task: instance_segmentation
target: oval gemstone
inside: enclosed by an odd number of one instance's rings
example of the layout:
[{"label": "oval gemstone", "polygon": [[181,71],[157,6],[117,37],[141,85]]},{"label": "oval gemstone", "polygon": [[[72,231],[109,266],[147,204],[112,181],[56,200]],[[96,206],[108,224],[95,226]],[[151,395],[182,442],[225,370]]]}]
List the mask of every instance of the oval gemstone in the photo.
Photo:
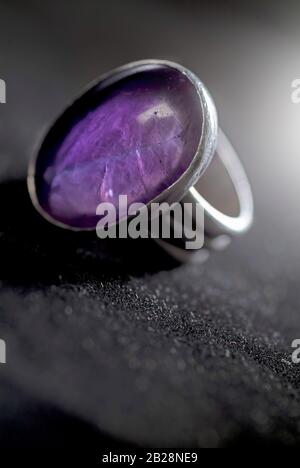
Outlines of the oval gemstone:
[{"label": "oval gemstone", "polygon": [[39,153],[36,165],[35,180],[37,198],[43,210],[55,220],[71,227],[80,229],[95,228],[99,219],[96,215],[97,206],[102,202],[110,202],[118,206],[119,195],[127,195],[128,203],[137,202],[148,203],[179,179],[189,166],[195,156],[202,132],[202,110],[197,90],[189,79],[177,69],[161,64],[131,71],[129,75],[98,84],[85,93],[57,120],[44,141]]}]

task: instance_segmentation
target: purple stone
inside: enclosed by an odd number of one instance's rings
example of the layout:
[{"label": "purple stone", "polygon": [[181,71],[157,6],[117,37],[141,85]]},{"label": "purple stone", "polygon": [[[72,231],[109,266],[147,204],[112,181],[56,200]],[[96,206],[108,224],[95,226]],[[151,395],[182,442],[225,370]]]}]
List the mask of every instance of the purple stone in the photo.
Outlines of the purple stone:
[{"label": "purple stone", "polygon": [[88,91],[71,106],[58,120],[52,128],[44,141],[37,159],[35,180],[38,200],[43,210],[55,220],[71,227],[82,229],[95,228],[99,219],[96,215],[96,209],[100,202],[113,202],[117,207],[119,195],[128,195],[128,203],[137,202],[148,203],[176,181],[187,170],[195,155],[200,140],[202,128],[202,111],[197,91],[188,78],[178,70],[167,66],[155,65],[142,70],[138,70],[128,76],[122,76],[116,81],[97,85]]}]

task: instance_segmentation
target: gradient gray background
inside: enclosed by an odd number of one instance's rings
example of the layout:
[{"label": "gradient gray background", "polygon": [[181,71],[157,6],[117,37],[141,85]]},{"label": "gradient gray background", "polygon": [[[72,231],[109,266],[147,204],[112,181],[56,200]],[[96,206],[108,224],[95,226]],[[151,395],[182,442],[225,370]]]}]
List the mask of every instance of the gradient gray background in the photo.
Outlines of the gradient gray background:
[{"label": "gradient gray background", "polygon": [[[300,221],[299,210],[300,188],[300,106],[291,103],[291,82],[300,76],[300,7],[298,1],[227,1],[108,1],[0,1],[0,77],[7,81],[7,104],[0,107],[0,182],[23,178],[36,141],[52,120],[86,83],[107,70],[130,61],[145,58],[160,58],[178,61],[197,73],[210,90],[216,102],[221,126],[237,148],[252,183],[255,200],[255,225],[247,236],[236,241],[226,253],[217,255],[203,267],[177,270],[169,276],[160,274],[129,282],[133,288],[146,287],[156,295],[156,285],[176,288],[184,276],[195,283],[186,301],[188,309],[205,318],[206,309],[211,310],[213,326],[225,333],[228,317],[228,346],[234,346],[235,335],[245,337],[239,344],[241,357],[246,352],[246,363],[237,371],[233,362],[228,362],[215,373],[213,360],[210,368],[205,360],[206,354],[213,357],[215,344],[206,343],[199,365],[205,367],[200,382],[192,373],[173,381],[172,373],[157,364],[159,345],[149,350],[148,363],[157,365],[155,377],[141,398],[130,373],[121,358],[122,372],[110,363],[108,349],[85,365],[91,372],[86,375],[72,360],[71,344],[65,351],[62,336],[53,343],[52,356],[42,355],[48,371],[41,372],[33,357],[39,354],[39,346],[52,335],[31,317],[33,330],[42,330],[41,338],[33,337],[24,318],[16,339],[13,327],[2,325],[11,344],[11,351],[22,370],[19,374],[15,368],[0,369],[8,380],[16,383],[30,393],[90,422],[105,432],[133,443],[216,446],[223,444],[248,427],[261,436],[275,432],[278,440],[297,442],[299,425],[299,368],[290,367],[291,340],[300,337]],[[11,316],[21,314],[24,293],[4,283],[2,300]],[[51,312],[54,301],[46,292],[44,298],[39,297],[40,308]],[[159,309],[164,300],[167,289],[152,304]],[[53,363],[59,352],[64,365],[57,370]],[[180,298],[169,296],[183,308],[183,291]],[[125,386],[121,397],[113,386]],[[23,342],[29,346],[31,352],[22,353]],[[108,327],[105,339],[111,339],[112,329]],[[10,293],[15,295],[15,307],[11,306]],[[252,389],[252,377],[260,383]],[[97,404],[97,396],[101,395],[101,411]],[[99,300],[91,297],[90,308]],[[79,323],[76,337],[82,338]],[[189,381],[192,390],[183,392]],[[290,434],[286,435],[290,424],[294,424]],[[162,353],[161,363],[168,362]],[[123,312],[127,302],[124,294]],[[133,326],[133,338],[138,330]],[[49,388],[46,379],[53,381]],[[83,380],[88,377],[92,385]]]}]

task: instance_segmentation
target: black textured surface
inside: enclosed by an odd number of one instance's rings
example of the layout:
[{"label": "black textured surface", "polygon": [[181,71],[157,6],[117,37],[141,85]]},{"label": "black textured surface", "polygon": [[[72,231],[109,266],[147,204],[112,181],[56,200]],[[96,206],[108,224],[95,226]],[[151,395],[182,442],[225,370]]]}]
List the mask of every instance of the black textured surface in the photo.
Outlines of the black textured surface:
[{"label": "black textured surface", "polygon": [[[0,337],[6,339],[8,365],[0,367],[0,446],[67,447],[85,445],[91,449],[126,444],[164,447],[233,446],[237,444],[275,446],[300,444],[300,367],[291,363],[291,341],[300,337],[299,250],[300,222],[295,214],[299,199],[298,136],[296,131],[300,110],[290,104],[290,81],[298,75],[292,59],[299,39],[297,32],[277,8],[258,9],[259,15],[250,11],[189,8],[178,2],[153,2],[152,9],[144,2],[109,2],[87,2],[84,9],[76,2],[64,2],[59,10],[51,3],[30,1],[25,8],[20,2],[1,2],[0,29],[1,57],[0,75],[8,81],[8,103],[0,108],[2,128],[0,132],[1,167],[0,206]],[[111,66],[150,55],[174,58],[185,63],[203,77],[215,96],[222,120],[240,151],[252,179],[256,202],[256,224],[248,235],[236,241],[226,252],[213,255],[205,265],[174,265],[152,242],[114,241],[100,243],[94,236],[69,233],[49,225],[32,209],[23,178],[34,140],[46,121],[56,114],[64,101],[70,98],[83,83]],[[113,27],[118,29],[112,42],[110,32]],[[104,40],[109,50],[100,47]]]}]

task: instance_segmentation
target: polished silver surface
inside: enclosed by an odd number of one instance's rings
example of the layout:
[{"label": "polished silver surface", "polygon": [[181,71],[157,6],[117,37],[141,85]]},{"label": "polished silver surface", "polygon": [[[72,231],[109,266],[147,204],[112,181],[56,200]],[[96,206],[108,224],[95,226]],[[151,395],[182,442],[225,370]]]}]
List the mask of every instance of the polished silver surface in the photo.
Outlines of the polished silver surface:
[{"label": "polished silver surface", "polygon": [[254,208],[251,187],[244,169],[234,149],[220,128],[218,134],[218,143],[214,158],[206,173],[191,187],[181,201],[183,203],[199,204],[204,212],[204,224],[196,228],[204,231],[204,247],[196,252],[185,248],[186,239],[167,242],[163,240],[158,241],[161,247],[178,260],[182,262],[192,261],[197,262],[202,262],[206,260],[210,250],[223,250],[230,244],[233,236],[245,233],[252,226]]},{"label": "polished silver surface", "polygon": [[[211,176],[211,185],[214,184],[213,190],[215,194],[216,203],[222,203],[222,210],[212,204],[211,201],[204,196],[206,174],[204,175],[203,180],[199,180],[189,191],[182,201],[187,202],[198,203],[203,207],[205,215],[205,232],[207,237],[214,238],[221,235],[237,235],[242,234],[249,229],[253,221],[253,199],[250,184],[244,169],[233,147],[221,129],[219,129],[218,142],[215,158],[219,158],[222,168],[216,174]],[[225,191],[223,180],[226,176],[233,186]]]}]

